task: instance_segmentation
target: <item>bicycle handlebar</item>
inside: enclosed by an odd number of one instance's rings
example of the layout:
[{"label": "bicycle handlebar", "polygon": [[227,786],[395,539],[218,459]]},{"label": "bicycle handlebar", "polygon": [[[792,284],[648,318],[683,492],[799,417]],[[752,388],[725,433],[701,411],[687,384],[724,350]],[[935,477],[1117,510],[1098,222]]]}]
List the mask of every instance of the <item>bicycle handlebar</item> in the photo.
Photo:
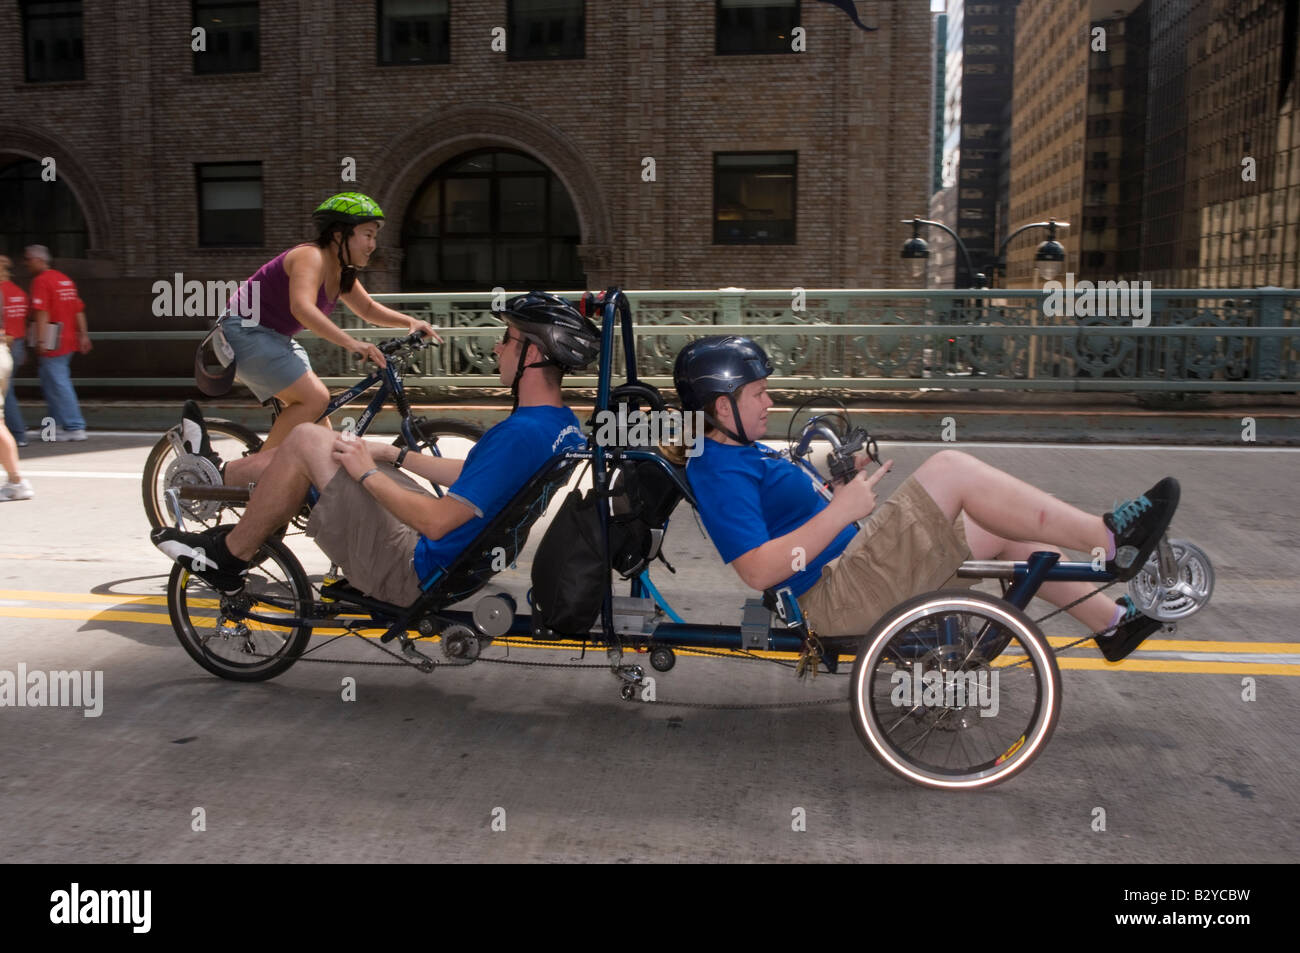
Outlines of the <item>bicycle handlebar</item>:
[{"label": "bicycle handlebar", "polygon": [[392,354],[404,348],[420,344],[426,333],[421,330],[417,330],[403,337],[390,339],[379,346],[379,350],[387,356]]}]

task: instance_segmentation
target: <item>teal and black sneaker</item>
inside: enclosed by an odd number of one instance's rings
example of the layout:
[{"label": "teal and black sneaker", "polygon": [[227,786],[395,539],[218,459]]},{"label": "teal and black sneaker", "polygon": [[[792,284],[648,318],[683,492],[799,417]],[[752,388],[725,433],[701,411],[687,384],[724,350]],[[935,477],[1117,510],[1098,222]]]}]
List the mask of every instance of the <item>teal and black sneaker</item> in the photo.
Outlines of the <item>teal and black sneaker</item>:
[{"label": "teal and black sneaker", "polygon": [[1140,572],[1169,526],[1179,501],[1180,489],[1178,480],[1167,476],[1141,496],[1117,505],[1113,511],[1103,515],[1103,520],[1115,538],[1116,550],[1115,559],[1107,561],[1106,568],[1120,581],[1127,581]]},{"label": "teal and black sneaker", "polygon": [[1106,659],[1111,662],[1121,661],[1138,648],[1143,641],[1162,628],[1164,624],[1158,620],[1143,615],[1129,597],[1126,595],[1117,600],[1117,604],[1126,611],[1124,617],[1116,628],[1110,634],[1095,636],[1095,641]]}]

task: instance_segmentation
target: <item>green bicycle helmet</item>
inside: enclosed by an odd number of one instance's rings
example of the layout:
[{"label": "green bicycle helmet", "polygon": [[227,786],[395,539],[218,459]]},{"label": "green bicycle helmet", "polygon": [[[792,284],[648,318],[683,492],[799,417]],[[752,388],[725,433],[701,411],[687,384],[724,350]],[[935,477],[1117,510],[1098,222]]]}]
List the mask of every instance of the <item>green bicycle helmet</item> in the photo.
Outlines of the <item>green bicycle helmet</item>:
[{"label": "green bicycle helmet", "polygon": [[340,293],[347,293],[354,287],[358,269],[351,261],[351,251],[346,247],[356,225],[384,220],[384,214],[378,204],[367,195],[357,192],[342,192],[328,198],[312,213],[312,221],[323,237],[318,241],[323,247],[327,244],[325,236],[336,225],[342,227],[337,253],[340,269]]},{"label": "green bicycle helmet", "polygon": [[357,192],[343,192],[332,196],[319,205],[312,214],[313,224],[321,231],[334,224],[353,226],[373,221],[384,221],[384,214],[378,204],[367,195]]}]

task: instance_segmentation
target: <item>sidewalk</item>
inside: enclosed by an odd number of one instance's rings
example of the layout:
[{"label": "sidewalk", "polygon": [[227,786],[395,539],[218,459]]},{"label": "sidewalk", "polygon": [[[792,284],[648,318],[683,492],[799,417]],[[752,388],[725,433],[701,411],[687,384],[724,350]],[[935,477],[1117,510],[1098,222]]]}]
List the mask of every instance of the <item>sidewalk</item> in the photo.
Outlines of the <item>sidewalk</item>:
[{"label": "sidewalk", "polygon": [[[945,429],[954,443],[981,441],[1249,445],[1249,420],[1254,421],[1254,446],[1300,446],[1300,399],[1287,395],[1216,395],[1190,399],[1187,405],[1164,407],[1141,406],[1131,395],[1083,394],[957,393],[945,392],[843,396],[853,418],[882,440],[945,441]],[[80,401],[90,429],[162,431],[177,421],[183,398],[160,400],[87,399]],[[476,391],[442,397],[436,402],[413,401],[416,414],[427,417],[454,417],[489,426],[509,413],[510,398]],[[252,399],[203,400],[205,415],[233,420],[263,431],[269,426],[269,413]],[[784,435],[792,413],[808,395],[779,394],[768,418],[771,436]],[[591,416],[595,395],[588,390],[569,393],[572,408],[584,422]],[[390,407],[381,414],[371,431],[396,433],[398,416]],[[22,402],[30,427],[46,410],[40,402]],[[819,393],[801,419],[813,410],[834,410],[834,402]],[[336,427],[349,412],[361,415],[364,403],[335,414]]]}]

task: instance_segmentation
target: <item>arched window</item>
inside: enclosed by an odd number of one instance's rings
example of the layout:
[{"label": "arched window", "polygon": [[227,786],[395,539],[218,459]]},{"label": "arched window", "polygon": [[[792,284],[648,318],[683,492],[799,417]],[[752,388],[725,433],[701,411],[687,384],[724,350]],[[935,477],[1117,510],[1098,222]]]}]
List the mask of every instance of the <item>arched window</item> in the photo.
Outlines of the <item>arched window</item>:
[{"label": "arched window", "polygon": [[48,246],[54,258],[84,258],[88,242],[88,232],[83,213],[75,195],[68,186],[57,177],[52,181],[42,180],[42,164],[32,159],[9,161],[0,156],[0,242],[4,243],[0,250],[16,261],[21,258],[21,251],[26,245],[39,244]]},{"label": "arched window", "polygon": [[585,286],[585,276],[576,253],[581,233],[573,203],[562,183],[547,167],[525,154],[513,151],[495,150],[467,153],[441,166],[419,188],[405,216],[402,243],[404,250],[402,290],[411,291],[487,290],[497,286],[509,289],[536,288],[579,288]]}]

